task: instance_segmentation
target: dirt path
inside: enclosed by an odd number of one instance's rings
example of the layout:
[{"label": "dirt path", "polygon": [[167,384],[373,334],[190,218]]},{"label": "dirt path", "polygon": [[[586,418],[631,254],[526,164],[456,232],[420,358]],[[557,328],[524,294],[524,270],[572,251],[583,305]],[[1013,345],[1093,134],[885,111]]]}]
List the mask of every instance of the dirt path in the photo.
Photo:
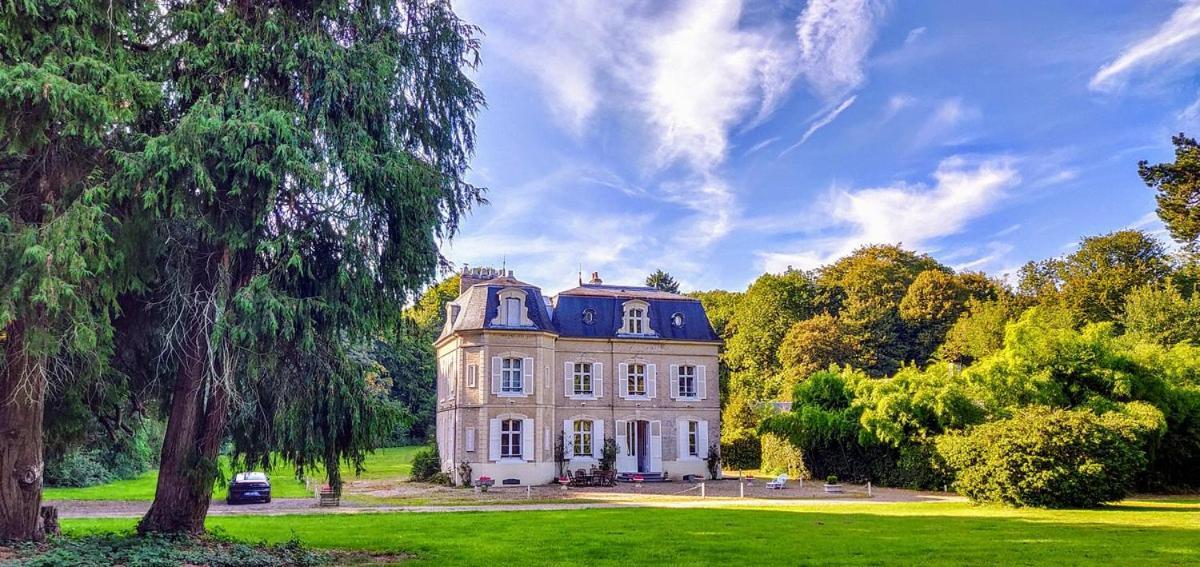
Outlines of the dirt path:
[{"label": "dirt path", "polygon": [[[964,501],[960,497],[946,494],[882,488],[873,488],[869,497],[865,487],[848,485],[844,494],[825,494],[818,484],[794,485],[784,490],[769,490],[760,484],[745,487],[745,498],[740,497],[736,480],[705,482],[705,498],[700,498],[699,487],[680,483],[667,483],[655,485],[622,485],[612,488],[573,488],[566,491],[556,486],[495,490],[486,494],[451,488],[458,501],[437,505],[396,505],[382,501],[374,504],[346,503],[336,508],[320,508],[313,499],[276,498],[269,504],[250,504],[231,506],[217,499],[210,507],[209,515],[249,515],[322,514],[387,512],[435,513],[440,512],[565,510],[632,507],[696,508],[731,507],[779,507],[850,504],[880,504],[899,502]],[[62,518],[115,517],[141,517],[148,509],[150,503],[145,501],[47,501],[58,508]],[[530,496],[536,500],[581,500],[577,502],[555,502],[521,503]],[[412,486],[403,489],[411,495]]]}]

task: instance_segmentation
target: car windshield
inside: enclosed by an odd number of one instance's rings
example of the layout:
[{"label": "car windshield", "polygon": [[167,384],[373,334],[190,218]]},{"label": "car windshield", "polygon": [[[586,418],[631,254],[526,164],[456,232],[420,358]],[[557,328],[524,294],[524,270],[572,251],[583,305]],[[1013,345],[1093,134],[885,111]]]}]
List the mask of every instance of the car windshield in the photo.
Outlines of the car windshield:
[{"label": "car windshield", "polygon": [[263,482],[267,481],[267,476],[261,472],[247,472],[237,474],[235,478],[235,482]]}]

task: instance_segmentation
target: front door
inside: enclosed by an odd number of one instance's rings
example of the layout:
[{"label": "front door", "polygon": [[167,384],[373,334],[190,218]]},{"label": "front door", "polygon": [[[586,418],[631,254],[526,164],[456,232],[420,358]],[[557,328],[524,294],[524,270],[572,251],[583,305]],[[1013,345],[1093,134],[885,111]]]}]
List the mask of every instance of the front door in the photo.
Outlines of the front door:
[{"label": "front door", "polygon": [[655,421],[635,420],[627,421],[617,420],[618,434],[617,438],[618,454],[616,463],[618,472],[627,473],[635,473],[661,472],[661,447],[660,422]]}]

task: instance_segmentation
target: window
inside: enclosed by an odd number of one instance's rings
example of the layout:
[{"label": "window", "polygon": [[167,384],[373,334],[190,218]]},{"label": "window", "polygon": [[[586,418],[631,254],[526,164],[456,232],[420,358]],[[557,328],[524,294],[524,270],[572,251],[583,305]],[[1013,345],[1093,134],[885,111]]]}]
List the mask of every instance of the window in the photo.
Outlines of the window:
[{"label": "window", "polygon": [[505,358],[502,360],[501,379],[501,393],[521,393],[524,391],[523,384],[523,376],[522,359],[518,358]]},{"label": "window", "polygon": [[649,306],[646,302],[639,300],[632,300],[627,302],[623,306],[623,318],[622,333],[634,335],[648,335],[653,333],[649,326],[648,315],[648,310]]},{"label": "window", "polygon": [[505,305],[506,315],[505,324],[509,326],[521,326],[521,301],[519,298],[512,297],[505,299]]},{"label": "window", "polygon": [[593,456],[593,422],[586,420],[577,420],[573,422],[573,451],[575,456],[583,456],[588,457]]},{"label": "window", "polygon": [[477,385],[478,365],[472,364],[468,365],[467,378],[467,387],[471,388],[475,388]]},{"label": "window", "polygon": [[687,426],[688,430],[687,434],[688,454],[690,456],[699,456],[699,423],[695,421],[688,421]]},{"label": "window", "polygon": [[678,367],[678,397],[683,398],[694,398],[698,397],[696,374],[696,367],[689,365],[682,365]]},{"label": "window", "polygon": [[591,363],[575,363],[573,369],[573,395],[594,395],[593,382],[593,367]]},{"label": "window", "polygon": [[516,419],[506,419],[501,421],[501,436],[500,434],[501,447],[500,454],[501,458],[522,458],[522,420]]},{"label": "window", "polygon": [[678,328],[684,326],[684,317],[682,313],[676,312],[671,316],[671,320],[672,326]]},{"label": "window", "polygon": [[594,324],[595,320],[596,311],[592,308],[588,308],[583,310],[581,317],[584,324],[589,325]]},{"label": "window", "polygon": [[645,364],[633,363],[627,366],[628,392],[630,396],[647,396],[646,369]]}]

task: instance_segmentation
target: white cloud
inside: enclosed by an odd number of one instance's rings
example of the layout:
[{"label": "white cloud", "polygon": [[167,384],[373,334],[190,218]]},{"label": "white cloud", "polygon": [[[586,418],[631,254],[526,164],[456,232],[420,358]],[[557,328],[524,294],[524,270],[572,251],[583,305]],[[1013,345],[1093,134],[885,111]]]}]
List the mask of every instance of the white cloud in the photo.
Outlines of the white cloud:
[{"label": "white cloud", "polygon": [[1160,27],[1156,33],[1126,48],[1117,58],[1101,67],[1090,80],[1089,87],[1094,90],[1110,90],[1121,86],[1126,76],[1137,68],[1151,66],[1170,61],[1187,62],[1200,58],[1200,0],[1185,0]]},{"label": "white cloud", "polygon": [[801,72],[817,94],[827,99],[838,99],[858,87],[865,80],[864,63],[876,37],[877,25],[887,11],[888,3],[876,0],[811,0],[797,19],[796,34],[799,42]]},{"label": "white cloud", "polygon": [[762,251],[758,254],[767,270],[778,270],[783,263],[811,269],[840,257],[865,244],[900,244],[919,250],[926,250],[937,239],[962,232],[970,222],[989,213],[1003,197],[1006,190],[1020,182],[1020,175],[1009,158],[995,158],[973,162],[961,157],[953,157],[942,161],[933,174],[934,185],[898,183],[889,186],[854,190],[836,188],[818,206],[827,221],[825,226],[815,227],[823,234],[798,242],[799,252]]},{"label": "white cloud", "polygon": [[857,95],[852,95],[836,107],[813,121],[804,133],[799,141],[781,152],[778,157],[782,157],[794,149],[802,145],[817,131],[833,122],[839,115],[850,107],[857,100]]},{"label": "white cloud", "polygon": [[972,106],[966,104],[959,98],[951,98],[942,101],[936,106],[923,126],[917,132],[914,137],[914,145],[921,146],[932,144],[947,144],[956,142],[961,140],[954,135],[959,126],[969,121],[977,119],[982,115],[979,110]]},{"label": "white cloud", "polygon": [[904,45],[907,46],[911,45],[917,41],[922,36],[927,32],[927,28],[923,26],[910,30],[906,37],[904,41]]},{"label": "white cloud", "polygon": [[779,136],[774,136],[756,143],[744,152],[743,156],[748,156],[774,143],[781,139]]}]

